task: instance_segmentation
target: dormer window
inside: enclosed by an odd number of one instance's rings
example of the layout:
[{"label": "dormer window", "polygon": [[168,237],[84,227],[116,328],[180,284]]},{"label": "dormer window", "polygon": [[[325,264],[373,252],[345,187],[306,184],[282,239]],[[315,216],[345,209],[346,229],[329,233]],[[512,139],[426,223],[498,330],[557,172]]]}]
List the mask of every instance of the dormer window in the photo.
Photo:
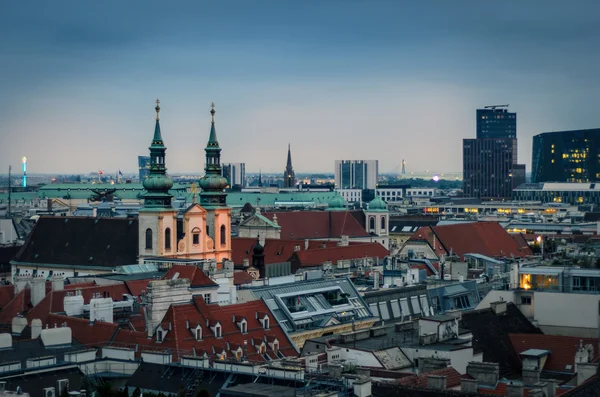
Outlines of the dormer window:
[{"label": "dormer window", "polygon": [[243,352],[241,348],[238,348],[237,352],[236,350],[236,358],[239,360],[243,359],[242,358]]},{"label": "dormer window", "polygon": [[243,334],[247,333],[247,322],[244,318],[240,323],[240,329]]},{"label": "dormer window", "polygon": [[214,327],[214,333],[216,338],[221,338],[222,336],[222,329],[220,324],[218,322]]},{"label": "dormer window", "polygon": [[163,331],[159,329],[157,332],[157,342],[162,342],[163,340]]},{"label": "dormer window", "polygon": [[202,328],[199,326],[197,326],[195,330],[195,339],[198,341],[202,340]]},{"label": "dormer window", "polygon": [[264,343],[260,345],[259,350],[260,354],[263,355],[266,353],[266,347]]},{"label": "dormer window", "polygon": [[270,326],[269,319],[269,318],[266,314],[262,321],[263,325],[263,328],[266,330],[268,330]]},{"label": "dormer window", "polygon": [[273,343],[273,350],[276,352],[278,352],[279,348],[279,344],[277,340],[276,339]]}]

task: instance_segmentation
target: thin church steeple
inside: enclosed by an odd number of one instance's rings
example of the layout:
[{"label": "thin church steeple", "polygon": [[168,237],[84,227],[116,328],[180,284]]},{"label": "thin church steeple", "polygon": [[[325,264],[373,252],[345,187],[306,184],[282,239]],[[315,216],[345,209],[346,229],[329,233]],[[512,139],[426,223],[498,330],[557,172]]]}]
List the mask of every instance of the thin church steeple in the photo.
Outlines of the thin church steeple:
[{"label": "thin church steeple", "polygon": [[198,183],[202,190],[200,197],[200,205],[204,207],[219,206],[226,206],[226,194],[224,190],[227,186],[228,182],[222,175],[220,156],[221,149],[218,143],[215,126],[215,106],[212,102],[210,111],[211,117],[211,128],[208,142],[205,149],[206,155],[205,174]]},{"label": "thin church steeple", "polygon": [[286,167],[284,173],[284,187],[287,188],[295,187],[295,175],[292,164],[291,151],[291,146],[292,145],[288,144],[288,150]]}]

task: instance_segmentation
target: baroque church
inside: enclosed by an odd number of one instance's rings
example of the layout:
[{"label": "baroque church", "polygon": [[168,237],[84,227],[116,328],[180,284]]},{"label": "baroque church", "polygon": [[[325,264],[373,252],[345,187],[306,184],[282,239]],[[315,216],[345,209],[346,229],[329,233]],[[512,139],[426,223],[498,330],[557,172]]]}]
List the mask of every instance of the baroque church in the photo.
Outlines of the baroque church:
[{"label": "baroque church", "polygon": [[222,267],[223,261],[231,258],[231,209],[226,206],[226,192],[227,180],[221,176],[220,149],[215,128],[215,111],[213,103],[210,113],[212,118],[209,139],[205,150],[206,156],[205,174],[198,183],[201,188],[200,203],[197,203],[194,195],[193,203],[183,213],[183,218],[178,220],[178,210],[172,206],[172,197],[168,190],[174,185],[166,170],[166,147],[162,137],[159,119],[160,103],[157,99],[154,136],[149,148],[151,160],[150,175],[144,180],[143,185],[147,192],[144,196],[144,204],[139,213],[139,262],[142,263],[147,258],[166,257],[178,259],[194,259],[215,261],[218,269]]}]

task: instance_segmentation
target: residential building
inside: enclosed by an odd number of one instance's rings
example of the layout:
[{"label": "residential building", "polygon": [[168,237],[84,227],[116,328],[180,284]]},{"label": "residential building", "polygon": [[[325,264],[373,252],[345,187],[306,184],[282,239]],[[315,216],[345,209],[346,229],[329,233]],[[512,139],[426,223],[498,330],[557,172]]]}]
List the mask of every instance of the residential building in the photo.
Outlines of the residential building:
[{"label": "residential building", "polygon": [[537,135],[533,137],[531,181],[535,183],[542,182],[575,182],[582,183],[600,181],[600,128],[592,129],[548,132]]},{"label": "residential building", "polygon": [[147,177],[148,177],[150,173],[151,161],[151,157],[149,156],[138,156],[138,162],[139,180],[141,184]]},{"label": "residential building", "polygon": [[334,172],[336,189],[376,189],[378,181],[378,160],[335,160],[335,168]]},{"label": "residential building", "polygon": [[387,203],[394,202],[402,202],[404,198],[405,194],[409,189],[405,186],[397,186],[383,185],[379,185],[376,189],[375,194]]},{"label": "residential building", "polygon": [[512,189],[521,183],[525,182],[524,178],[525,172],[524,165],[518,165],[517,150],[516,113],[508,113],[507,106],[492,106],[476,110],[476,139],[463,139],[463,171],[464,195],[470,197],[476,197],[488,200],[506,200],[511,198]]},{"label": "residential building", "polygon": [[362,206],[362,189],[336,189],[336,192],[341,195],[345,202],[352,204],[357,203],[361,206]]},{"label": "residential building", "polygon": [[222,165],[222,176],[227,179],[229,188],[246,188],[246,180],[245,163],[226,163]]},{"label": "residential building", "polygon": [[283,186],[285,188],[292,188],[296,186],[296,180],[295,175],[292,164],[291,151],[291,147],[292,146],[288,145],[288,150],[286,167],[284,171],[283,180],[284,181]]}]

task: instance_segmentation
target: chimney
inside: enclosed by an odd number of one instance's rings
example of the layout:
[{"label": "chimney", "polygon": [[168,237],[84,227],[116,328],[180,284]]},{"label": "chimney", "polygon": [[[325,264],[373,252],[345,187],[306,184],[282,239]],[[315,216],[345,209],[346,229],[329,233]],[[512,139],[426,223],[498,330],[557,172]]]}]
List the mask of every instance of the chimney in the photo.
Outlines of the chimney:
[{"label": "chimney", "polygon": [[48,212],[52,212],[53,206],[52,200],[53,199],[49,198],[47,200],[47,210]]},{"label": "chimney", "polygon": [[34,277],[31,281],[31,302],[34,307],[46,296],[45,278],[41,277]]},{"label": "chimney", "polygon": [[52,279],[52,291],[57,291],[64,290],[64,278],[61,276],[53,276]]},{"label": "chimney", "polygon": [[461,391],[467,393],[477,393],[477,380],[473,379],[467,379],[463,378],[462,380],[461,378]]},{"label": "chimney", "polygon": [[14,317],[12,320],[12,334],[15,335],[20,335],[23,330],[28,324],[27,319],[23,317]]},{"label": "chimney", "polygon": [[191,292],[189,291],[190,283],[189,279],[177,279],[175,280],[156,280],[150,281],[147,291],[148,309],[148,315],[147,328],[148,336],[152,336],[155,330],[162,320],[172,303],[188,303],[191,299]]},{"label": "chimney", "polygon": [[373,271],[374,285],[374,290],[378,290],[379,288],[379,280],[380,282],[379,276],[379,272],[377,271]]},{"label": "chimney", "polygon": [[244,258],[243,261],[243,266],[244,268],[248,268],[249,266],[249,260],[248,258]]},{"label": "chimney", "polygon": [[490,306],[493,312],[497,315],[501,315],[506,313],[507,307],[507,302],[502,300],[494,302],[490,302]]},{"label": "chimney", "polygon": [[67,327],[62,327],[58,328],[51,328],[41,330],[40,338],[45,347],[52,346],[58,346],[71,345],[72,341],[72,333],[71,328]]},{"label": "chimney", "polygon": [[12,335],[7,333],[4,333],[0,334],[0,349],[12,348]]},{"label": "chimney", "polygon": [[429,375],[428,377],[427,375],[427,387],[431,389],[440,390],[445,390],[446,388],[446,376],[433,375]]},{"label": "chimney", "polygon": [[546,397],[556,397],[556,392],[557,380],[553,379],[544,379],[545,385],[545,389]]},{"label": "chimney", "polygon": [[597,374],[598,368],[598,363],[575,363],[575,367],[577,379],[577,385],[580,385],[593,376]]},{"label": "chimney", "polygon": [[265,235],[264,233],[260,233],[259,236],[259,241],[260,245],[265,246]]},{"label": "chimney", "polygon": [[540,369],[536,368],[537,369],[529,369],[523,368],[522,371],[522,378],[523,382],[525,385],[532,386],[538,383],[539,383],[540,377]]},{"label": "chimney", "polygon": [[31,337],[32,339],[36,339],[40,336],[42,329],[42,323],[40,319],[33,319],[31,323]]},{"label": "chimney", "polygon": [[531,397],[544,397],[544,391],[541,389],[538,388],[534,389],[530,389],[528,393],[528,396]]},{"label": "chimney", "polygon": [[510,383],[511,384],[507,384],[506,393],[506,397],[523,397],[523,386],[518,384],[514,384]]},{"label": "chimney", "polygon": [[499,363],[479,362],[469,362],[467,366],[467,374],[476,379],[479,385],[493,386],[498,382],[499,376]]}]

